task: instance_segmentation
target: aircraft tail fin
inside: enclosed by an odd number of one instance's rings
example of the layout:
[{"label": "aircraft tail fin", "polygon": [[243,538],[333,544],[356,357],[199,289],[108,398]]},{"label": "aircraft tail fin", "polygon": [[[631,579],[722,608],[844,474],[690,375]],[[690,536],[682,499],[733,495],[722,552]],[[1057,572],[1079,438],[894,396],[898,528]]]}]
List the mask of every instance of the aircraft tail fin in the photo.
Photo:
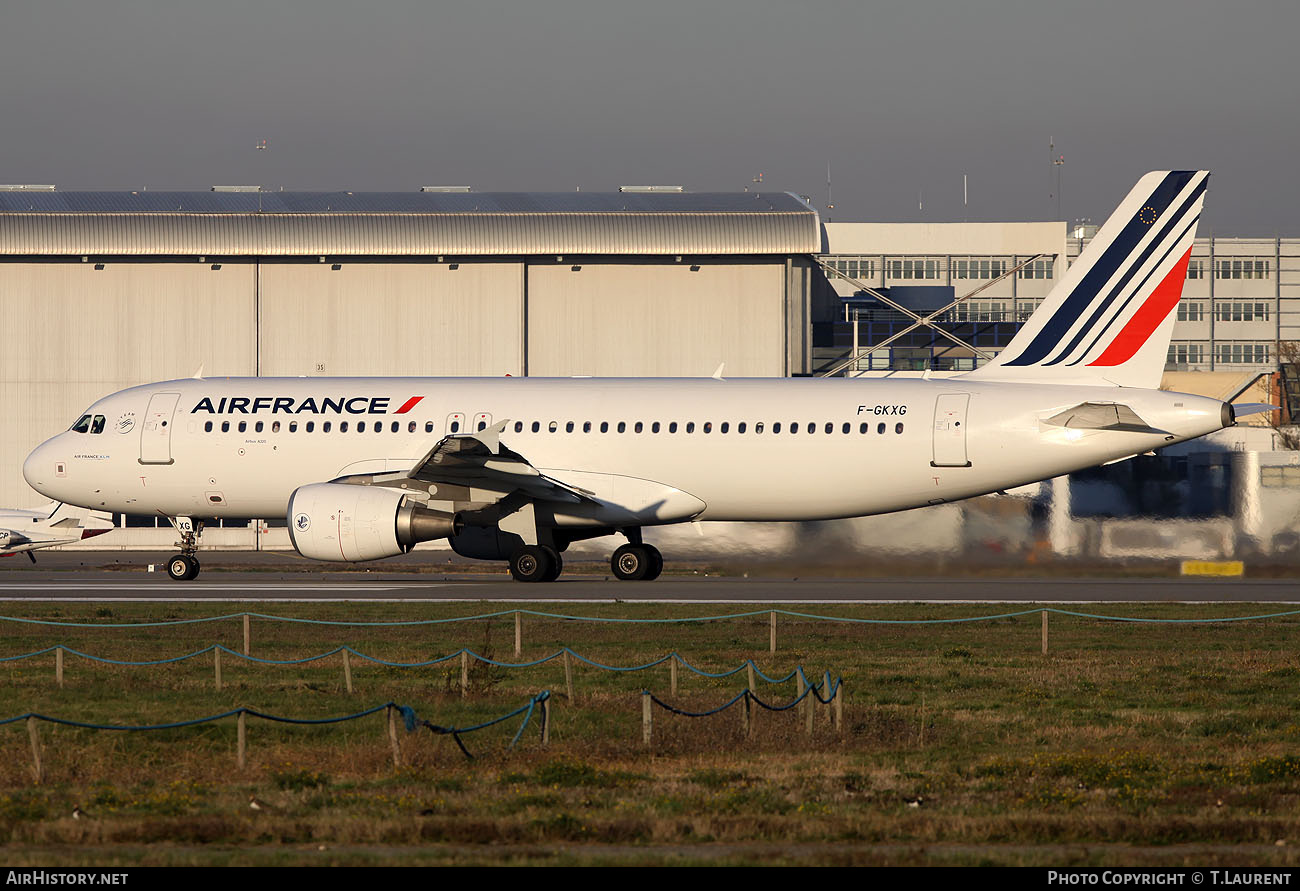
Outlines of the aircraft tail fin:
[{"label": "aircraft tail fin", "polygon": [[1175,319],[1174,309],[1180,299],[1208,179],[1208,171],[1156,171],[1142,177],[1015,337],[995,359],[965,376],[977,379],[1158,388]]}]

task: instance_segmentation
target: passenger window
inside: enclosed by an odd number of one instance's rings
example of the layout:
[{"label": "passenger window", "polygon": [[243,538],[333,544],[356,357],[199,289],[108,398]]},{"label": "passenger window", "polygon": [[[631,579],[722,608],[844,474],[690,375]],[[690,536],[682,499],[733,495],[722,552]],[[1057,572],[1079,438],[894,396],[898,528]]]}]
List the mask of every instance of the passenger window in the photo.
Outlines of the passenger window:
[{"label": "passenger window", "polygon": [[516,421],[514,425],[514,429],[516,433],[522,433],[524,425],[522,421]]},{"label": "passenger window", "polygon": [[566,424],[566,433],[572,433],[575,428],[574,422],[569,420]]},{"label": "passenger window", "polygon": [[322,427],[322,432],[327,433],[331,432],[332,426],[332,422],[328,421],[324,421]]},{"label": "passenger window", "polygon": [[272,423],[271,432],[276,433],[280,432],[281,426],[281,422],[277,420]]},{"label": "passenger window", "polygon": [[774,422],[772,429],[773,434],[779,434],[781,431],[781,426],[782,426],[780,422]]},{"label": "passenger window", "polygon": [[844,422],[842,426],[842,433],[846,434],[850,433],[851,428],[851,424],[848,422]]},{"label": "passenger window", "polygon": [[833,432],[833,422],[826,422],[825,425],[824,430],[827,435]]},{"label": "passenger window", "polygon": [[348,432],[349,426],[349,421],[341,421],[339,427],[339,431],[344,433]]},{"label": "passenger window", "polygon": [[551,421],[548,425],[548,431],[551,433],[556,433],[558,430],[558,421]]},{"label": "passenger window", "polygon": [[93,434],[100,434],[103,432],[105,424],[105,417],[101,415],[96,415],[93,419],[90,432]]},{"label": "passenger window", "polygon": [[643,422],[639,421],[634,424],[634,432],[639,434],[643,432]]},{"label": "passenger window", "polygon": [[877,434],[884,434],[886,430],[886,424],[882,422],[877,425]]},{"label": "passenger window", "polygon": [[728,433],[729,429],[729,422],[722,422],[719,429],[720,433],[724,434]]},{"label": "passenger window", "polygon": [[263,432],[264,427],[264,423],[261,421],[256,421],[255,424],[254,432],[260,433]]},{"label": "passenger window", "polygon": [[626,431],[626,422],[620,421],[617,426],[617,432],[621,434]]},{"label": "passenger window", "polygon": [[746,422],[739,422],[737,426],[737,432],[740,434],[744,434],[746,431]]},{"label": "passenger window", "polygon": [[229,432],[230,428],[230,421],[223,421],[221,425],[221,432],[225,433]]},{"label": "passenger window", "polygon": [[238,424],[238,432],[242,433],[247,432],[247,423],[244,421],[240,421]]},{"label": "passenger window", "polygon": [[659,434],[661,427],[660,422],[656,421],[657,422],[653,422],[651,429],[652,433]]},{"label": "passenger window", "polygon": [[213,431],[213,421],[207,421],[204,428],[205,432],[209,432],[209,433]]},{"label": "passenger window", "polygon": [[807,425],[807,432],[811,434],[811,433],[815,433],[816,429],[816,424],[810,421]]},{"label": "passenger window", "polygon": [[365,432],[366,428],[366,421],[360,421],[357,425],[357,432]]},{"label": "passenger window", "polygon": [[586,421],[583,425],[583,433],[590,433],[592,429],[592,422]]},{"label": "passenger window", "polygon": [[486,421],[482,421],[480,420],[477,425],[477,431],[481,431],[486,429],[487,425]]},{"label": "passenger window", "polygon": [[607,433],[609,427],[608,422],[601,422],[600,427],[600,433]]},{"label": "passenger window", "polygon": [[293,433],[297,432],[298,427],[298,423],[295,419],[295,421],[290,421],[288,427],[288,432]]},{"label": "passenger window", "polygon": [[82,416],[70,429],[75,432],[84,433],[88,433],[90,428],[90,424],[92,420],[92,416],[88,414]]},{"label": "passenger window", "polygon": [[755,434],[762,434],[764,431],[764,422],[756,422],[754,430]]},{"label": "passenger window", "polygon": [[315,428],[314,421],[308,421],[305,426],[305,431],[308,433],[313,433]]},{"label": "passenger window", "polygon": [[399,423],[395,421],[391,423],[390,429],[393,434],[399,432]]},{"label": "passenger window", "polygon": [[702,427],[702,432],[707,434],[712,432],[712,422],[705,422]]},{"label": "passenger window", "polygon": [[460,426],[460,421],[452,421],[450,427],[450,432],[454,434],[459,432]]},{"label": "passenger window", "polygon": [[668,431],[670,434],[674,434],[678,431],[678,426],[677,422],[670,422]]},{"label": "passenger window", "polygon": [[429,433],[433,432],[434,428],[434,422],[430,420],[425,422],[425,432]]},{"label": "passenger window", "polygon": [[687,422],[685,429],[686,434],[690,434],[694,432],[695,425],[694,422]]},{"label": "passenger window", "polygon": [[540,422],[534,421],[531,425],[531,432],[535,433],[539,432],[540,428]]},{"label": "passenger window", "polygon": [[895,434],[902,434],[903,432],[904,426],[902,422],[898,422],[895,427]]},{"label": "passenger window", "polygon": [[797,434],[799,431],[799,426],[797,422],[789,424],[789,432],[792,434]]},{"label": "passenger window", "polygon": [[415,433],[417,429],[417,425],[415,421],[410,421],[408,424],[408,433]]}]

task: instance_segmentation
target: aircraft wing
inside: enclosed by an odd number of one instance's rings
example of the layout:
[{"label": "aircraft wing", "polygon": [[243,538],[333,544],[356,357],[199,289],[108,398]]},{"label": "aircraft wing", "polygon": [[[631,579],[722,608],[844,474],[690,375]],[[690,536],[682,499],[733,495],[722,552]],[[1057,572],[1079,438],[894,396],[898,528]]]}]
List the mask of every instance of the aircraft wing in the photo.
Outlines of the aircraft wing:
[{"label": "aircraft wing", "polygon": [[374,485],[389,486],[406,479],[442,486],[463,487],[495,493],[501,498],[516,493],[530,500],[574,504],[591,502],[593,493],[548,477],[537,470],[521,455],[502,444],[499,435],[511,421],[506,420],[488,429],[472,433],[447,435],[440,440],[406,472],[375,475],[372,479]]}]

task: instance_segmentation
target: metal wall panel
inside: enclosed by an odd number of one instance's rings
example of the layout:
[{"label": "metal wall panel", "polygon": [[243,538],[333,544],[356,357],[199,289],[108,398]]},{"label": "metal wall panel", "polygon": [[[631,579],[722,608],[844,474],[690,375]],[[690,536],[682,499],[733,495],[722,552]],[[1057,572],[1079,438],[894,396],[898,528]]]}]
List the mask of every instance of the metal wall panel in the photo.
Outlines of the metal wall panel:
[{"label": "metal wall panel", "polygon": [[343,263],[337,272],[324,264],[264,264],[260,267],[261,375],[362,375],[493,376],[522,374],[522,302],[523,268],[521,263],[459,263],[454,270],[447,264]]},{"label": "metal wall panel", "polygon": [[583,265],[575,272],[570,264],[530,265],[528,272],[529,376],[708,376],[725,361],[725,376],[782,376],[784,365],[784,331],[783,326],[784,262],[746,264],[704,263],[693,272],[690,264],[615,264]]},{"label": "metal wall panel", "polygon": [[248,264],[227,264],[217,271],[200,264],[108,264],[101,271],[88,264],[48,264],[0,263],[0,425],[0,506],[26,507],[43,501],[22,479],[21,466],[33,446],[68,427],[92,401],[115,391],[142,383],[191,376],[201,363],[209,375],[241,375],[253,372],[253,268]]}]

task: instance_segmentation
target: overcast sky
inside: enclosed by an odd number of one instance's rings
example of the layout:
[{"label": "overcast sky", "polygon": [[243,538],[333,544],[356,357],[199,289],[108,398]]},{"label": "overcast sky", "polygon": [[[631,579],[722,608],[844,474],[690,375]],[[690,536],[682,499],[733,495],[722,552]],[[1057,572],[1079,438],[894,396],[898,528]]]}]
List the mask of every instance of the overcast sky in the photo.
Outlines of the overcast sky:
[{"label": "overcast sky", "polygon": [[[190,188],[251,183],[286,189],[410,190],[425,184],[471,185],[478,191],[612,190],[621,184],[681,184],[692,190],[740,191],[761,173],[764,188],[801,192],[825,213],[830,164],[836,221],[1103,219],[1141,173],[1153,168],[1207,167],[1213,171],[1205,221],[1216,235],[1300,235],[1296,157],[1300,147],[1300,2],[1081,0],[1057,7],[1042,0],[859,2],[743,0],[550,0],[444,3],[385,0],[266,0],[91,2],[0,0],[0,182],[55,183],[62,189]],[[962,206],[963,173],[969,177],[969,206]],[[1066,163],[1052,167],[1049,139]],[[1062,182],[1059,217],[1054,193],[1057,172]]]}]

